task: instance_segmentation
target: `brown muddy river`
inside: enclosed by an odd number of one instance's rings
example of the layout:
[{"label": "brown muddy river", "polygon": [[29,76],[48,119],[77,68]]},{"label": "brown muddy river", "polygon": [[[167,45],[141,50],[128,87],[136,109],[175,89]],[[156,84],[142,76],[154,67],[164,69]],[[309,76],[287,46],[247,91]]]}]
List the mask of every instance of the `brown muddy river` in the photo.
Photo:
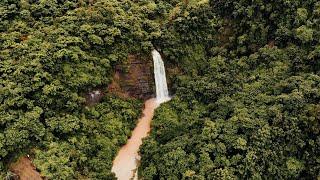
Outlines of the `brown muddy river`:
[{"label": "brown muddy river", "polygon": [[133,130],[131,138],[128,140],[127,144],[122,147],[118,153],[114,161],[113,162],[112,173],[113,171],[118,179],[118,180],[122,180],[137,179],[136,171],[140,157],[138,153],[140,145],[142,144],[142,139],[147,136],[150,130],[150,126],[152,118],[153,118],[154,111],[158,106],[158,102],[157,104],[156,99],[152,98],[154,99],[150,99],[145,102],[145,107],[143,111],[143,117],[141,117],[138,121],[138,123],[134,130]]}]

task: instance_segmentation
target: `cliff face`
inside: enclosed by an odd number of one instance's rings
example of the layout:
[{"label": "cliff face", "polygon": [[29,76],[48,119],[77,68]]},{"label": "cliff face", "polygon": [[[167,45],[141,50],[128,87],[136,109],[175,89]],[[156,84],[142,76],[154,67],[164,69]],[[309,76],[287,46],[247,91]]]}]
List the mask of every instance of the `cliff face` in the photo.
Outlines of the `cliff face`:
[{"label": "cliff face", "polygon": [[108,88],[109,92],[125,97],[132,97],[145,100],[153,96],[154,92],[153,88],[154,86],[153,68],[152,61],[151,57],[144,57],[137,55],[129,55],[127,64],[117,66],[115,72],[114,76],[113,81]]}]

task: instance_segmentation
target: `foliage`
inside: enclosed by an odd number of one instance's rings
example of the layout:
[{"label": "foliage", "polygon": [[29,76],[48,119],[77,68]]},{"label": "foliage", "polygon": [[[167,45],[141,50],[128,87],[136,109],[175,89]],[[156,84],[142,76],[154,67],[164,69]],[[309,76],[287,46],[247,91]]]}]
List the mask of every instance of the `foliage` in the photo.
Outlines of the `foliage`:
[{"label": "foliage", "polygon": [[[68,131],[69,136],[56,136],[52,139],[49,139],[44,142],[44,148],[35,150],[35,158],[34,163],[44,176],[51,179],[77,179],[81,177],[88,177],[98,179],[113,179],[113,175],[110,171],[112,166],[112,162],[120,146],[124,144],[135,124],[135,120],[138,119],[141,105],[135,101],[126,101],[113,97],[105,97],[101,103],[93,107],[87,108],[84,111],[80,116],[79,125],[81,128],[75,129],[71,132]],[[57,125],[53,127],[62,127],[65,125]],[[54,121],[61,122],[58,118]]]},{"label": "foliage", "polygon": [[[107,99],[101,104],[97,105],[99,112],[94,111],[94,109],[85,109],[85,100],[84,95],[92,90],[107,86],[111,81],[115,65],[125,62],[129,53],[144,52],[149,52],[151,48],[150,33],[157,34],[157,29],[150,29],[145,26],[151,23],[141,11],[146,7],[130,1],[102,0],[95,1],[27,0],[5,0],[0,2],[0,125],[0,167],[2,172],[6,171],[9,160],[20,152],[28,153],[29,149],[36,148],[36,162],[42,172],[48,177],[66,179],[83,177],[111,177],[111,162],[119,146],[124,144],[132,129],[139,114],[140,105],[137,101],[123,100],[115,98]],[[100,164],[104,171],[98,167],[93,167],[93,163]],[[76,152],[67,156],[65,151]],[[109,116],[98,114],[103,112]],[[91,144],[91,148],[83,148]],[[99,134],[106,135],[100,138]],[[66,155],[61,157],[57,154]],[[51,159],[58,156],[56,160]]]},{"label": "foliage", "polygon": [[319,56],[313,56],[319,45],[319,7],[319,1],[252,1],[212,0],[207,4],[192,4],[179,13],[167,28],[157,42],[171,66],[177,66],[185,73],[172,78],[174,82],[174,99],[157,109],[152,125],[152,133],[144,142],[140,151],[142,158],[139,175],[146,179],[316,179],[320,177],[320,139],[319,124],[320,81]]},{"label": "foliage", "polygon": [[43,175],[51,179],[115,179],[111,171],[112,161],[120,146],[125,143],[140,113],[141,104],[138,100],[121,99],[107,94],[102,102],[87,108],[84,97],[87,92],[107,86],[111,81],[116,64],[125,64],[129,53],[149,53],[155,46],[166,59],[166,66],[177,70],[174,75],[169,73],[174,98],[156,110],[151,136],[145,139],[140,151],[142,158],[138,173],[143,179],[316,179],[320,177],[320,102],[320,3],[316,0],[182,0],[133,1],[127,0],[1,0],[0,8],[0,177],[7,176],[7,165],[12,157],[22,152],[34,152],[34,162]]}]

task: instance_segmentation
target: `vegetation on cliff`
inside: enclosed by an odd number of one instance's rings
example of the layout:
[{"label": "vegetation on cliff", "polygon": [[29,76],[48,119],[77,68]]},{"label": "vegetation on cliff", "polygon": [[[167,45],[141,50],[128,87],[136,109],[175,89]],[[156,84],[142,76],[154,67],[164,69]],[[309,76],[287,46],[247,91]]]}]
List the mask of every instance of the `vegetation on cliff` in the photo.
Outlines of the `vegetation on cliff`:
[{"label": "vegetation on cliff", "polygon": [[119,147],[125,143],[140,114],[141,102],[137,100],[123,99],[110,95],[107,91],[101,102],[93,106],[86,106],[85,95],[95,89],[105,89],[111,82],[115,66],[126,63],[129,53],[149,54],[154,45],[162,53],[170,67],[177,67],[178,71],[170,70],[173,99],[156,110],[150,137],[146,138],[140,151],[142,159],[138,175],[144,179],[316,179],[320,177],[320,4],[317,0],[166,0],[8,0],[0,0],[0,179],[6,175],[8,163],[20,153],[30,153],[34,158],[34,162],[41,174],[51,179],[114,179],[111,169],[112,161]]},{"label": "vegetation on cliff", "polygon": [[145,179],[316,179],[320,177],[320,51],[320,3],[315,0],[302,1],[224,0],[212,0],[207,3],[195,3],[185,6],[181,3],[180,10],[171,21],[163,27],[163,33],[157,42],[167,60],[183,69],[184,74],[174,78],[174,99],[156,110],[151,136],[146,139],[141,149],[142,159],[138,174]]},{"label": "vegetation on cliff", "polygon": [[55,179],[74,179],[82,177],[95,178],[112,178],[111,169],[112,160],[120,145],[124,144],[140,113],[141,103],[134,100],[122,100],[118,98],[109,96],[103,99],[101,103],[89,108],[85,108],[85,93],[102,87],[106,89],[112,78],[114,66],[126,61],[128,53],[141,52],[149,52],[152,46],[150,33],[157,34],[158,29],[150,29],[152,21],[146,21],[143,3],[139,5],[130,1],[103,0],[99,1],[80,1],[70,0],[66,1],[54,0],[5,0],[0,2],[0,126],[0,174],[5,175],[9,160],[20,152],[26,153],[33,149],[35,156],[35,163],[43,175]]}]

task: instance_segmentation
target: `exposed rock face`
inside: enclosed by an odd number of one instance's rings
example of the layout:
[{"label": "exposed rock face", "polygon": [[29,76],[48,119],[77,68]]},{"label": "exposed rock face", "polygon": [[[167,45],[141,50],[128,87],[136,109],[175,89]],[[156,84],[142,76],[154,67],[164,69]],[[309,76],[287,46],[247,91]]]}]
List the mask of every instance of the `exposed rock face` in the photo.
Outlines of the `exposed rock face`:
[{"label": "exposed rock face", "polygon": [[20,157],[17,162],[14,163],[10,165],[10,170],[18,177],[13,177],[13,179],[28,180],[41,180],[43,179],[40,174],[41,173],[37,172],[35,167],[32,163],[31,160],[27,157]]},{"label": "exposed rock face", "polygon": [[153,96],[153,91],[154,83],[152,59],[151,57],[144,57],[137,55],[128,55],[128,63],[125,65],[120,65],[116,67],[115,74],[112,82],[108,88],[109,92],[111,92],[121,96],[128,97],[132,97],[145,100]]},{"label": "exposed rock face", "polygon": [[95,89],[95,90],[88,92],[85,96],[86,100],[86,104],[90,106],[95,104],[97,103],[103,98],[104,94],[103,90],[101,89]]}]

